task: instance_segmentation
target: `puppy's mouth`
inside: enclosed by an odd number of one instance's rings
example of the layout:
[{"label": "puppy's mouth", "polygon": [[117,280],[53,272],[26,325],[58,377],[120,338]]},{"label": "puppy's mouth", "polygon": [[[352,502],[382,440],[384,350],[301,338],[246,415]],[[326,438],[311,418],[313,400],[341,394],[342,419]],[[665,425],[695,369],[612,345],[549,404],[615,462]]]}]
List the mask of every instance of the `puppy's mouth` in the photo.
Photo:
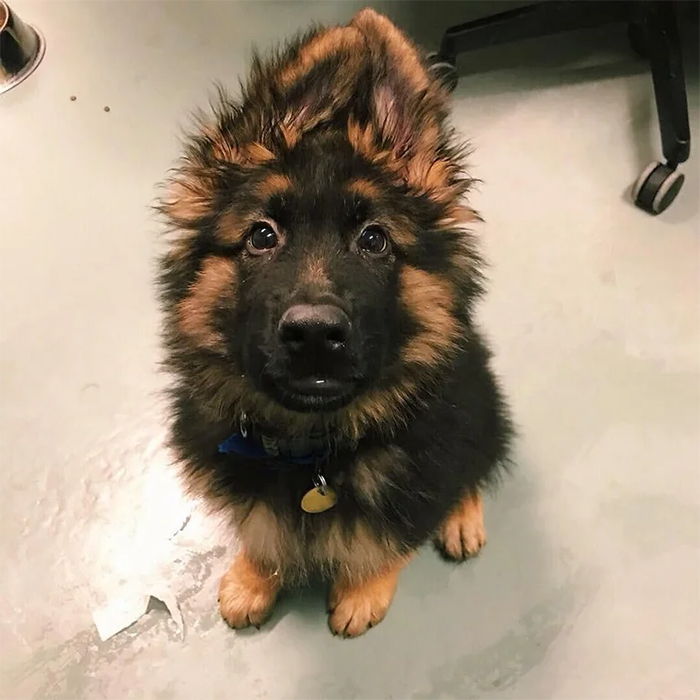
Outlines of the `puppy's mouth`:
[{"label": "puppy's mouth", "polygon": [[358,384],[355,380],[343,380],[335,378],[319,376],[310,376],[298,379],[286,378],[282,379],[278,378],[267,377],[265,383],[268,390],[281,405],[291,410],[299,412],[326,412],[340,409],[349,403],[356,395]]}]

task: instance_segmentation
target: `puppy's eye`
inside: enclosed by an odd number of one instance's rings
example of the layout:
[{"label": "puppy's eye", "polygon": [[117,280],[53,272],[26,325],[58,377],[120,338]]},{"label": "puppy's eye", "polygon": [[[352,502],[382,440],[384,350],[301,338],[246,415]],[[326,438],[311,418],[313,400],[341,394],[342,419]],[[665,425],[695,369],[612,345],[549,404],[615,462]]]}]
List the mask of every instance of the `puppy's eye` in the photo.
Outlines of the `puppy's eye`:
[{"label": "puppy's eye", "polygon": [[388,236],[381,226],[375,224],[371,224],[364,228],[359,237],[357,244],[359,249],[364,252],[374,255],[381,255],[387,252],[389,247]]},{"label": "puppy's eye", "polygon": [[251,228],[248,234],[247,241],[247,246],[250,252],[254,254],[259,254],[271,250],[277,246],[278,242],[278,238],[277,234],[271,225],[265,222],[257,222]]}]

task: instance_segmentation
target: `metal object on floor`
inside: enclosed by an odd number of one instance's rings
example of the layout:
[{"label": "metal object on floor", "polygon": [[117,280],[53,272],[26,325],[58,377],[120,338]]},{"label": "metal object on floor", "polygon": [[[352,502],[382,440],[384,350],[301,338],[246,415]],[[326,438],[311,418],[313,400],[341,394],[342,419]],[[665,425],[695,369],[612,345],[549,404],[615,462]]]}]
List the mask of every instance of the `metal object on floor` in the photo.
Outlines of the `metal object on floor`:
[{"label": "metal object on floor", "polygon": [[22,21],[10,8],[8,4],[0,0],[0,93],[6,92],[22,82],[37,68],[45,53],[45,40],[38,30]]}]

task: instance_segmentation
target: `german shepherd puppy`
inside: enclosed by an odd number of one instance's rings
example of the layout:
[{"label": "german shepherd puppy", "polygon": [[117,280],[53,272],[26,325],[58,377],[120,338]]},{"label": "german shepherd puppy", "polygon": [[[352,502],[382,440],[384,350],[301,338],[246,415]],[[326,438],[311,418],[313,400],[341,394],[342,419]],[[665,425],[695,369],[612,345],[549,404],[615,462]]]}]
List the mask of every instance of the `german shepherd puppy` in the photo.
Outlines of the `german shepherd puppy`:
[{"label": "german shepherd puppy", "polygon": [[399,573],[421,545],[432,539],[448,558],[459,561],[477,553],[485,542],[481,495],[506,459],[512,431],[508,411],[489,365],[489,352],[473,321],[473,308],[482,291],[481,263],[468,227],[479,218],[463,199],[472,183],[463,171],[464,151],[448,122],[447,95],[414,45],[386,18],[367,8],[345,26],[311,30],[266,59],[256,56],[239,100],[221,94],[212,117],[201,117],[159,205],[168,222],[169,238],[160,273],[167,369],[171,372],[172,445],[190,489],[228,515],[242,546],[220,585],[220,612],[231,627],[259,626],[268,617],[282,588],[322,575],[330,582],[329,623],[334,634],[358,636],[383,619],[392,601]]}]

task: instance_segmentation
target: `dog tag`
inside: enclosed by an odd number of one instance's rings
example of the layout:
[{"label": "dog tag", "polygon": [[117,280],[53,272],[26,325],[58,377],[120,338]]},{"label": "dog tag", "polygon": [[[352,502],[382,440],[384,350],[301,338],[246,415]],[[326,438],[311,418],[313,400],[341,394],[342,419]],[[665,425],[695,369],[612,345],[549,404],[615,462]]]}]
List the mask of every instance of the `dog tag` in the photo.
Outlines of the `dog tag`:
[{"label": "dog tag", "polygon": [[319,513],[324,512],[334,507],[337,501],[337,496],[335,492],[327,483],[325,479],[319,470],[314,477],[314,487],[305,493],[301,501],[301,509],[308,513]]},{"label": "dog tag", "polygon": [[301,503],[301,508],[307,513],[322,513],[334,507],[337,501],[337,496],[333,489],[327,486],[323,488],[316,486],[304,494]]}]

